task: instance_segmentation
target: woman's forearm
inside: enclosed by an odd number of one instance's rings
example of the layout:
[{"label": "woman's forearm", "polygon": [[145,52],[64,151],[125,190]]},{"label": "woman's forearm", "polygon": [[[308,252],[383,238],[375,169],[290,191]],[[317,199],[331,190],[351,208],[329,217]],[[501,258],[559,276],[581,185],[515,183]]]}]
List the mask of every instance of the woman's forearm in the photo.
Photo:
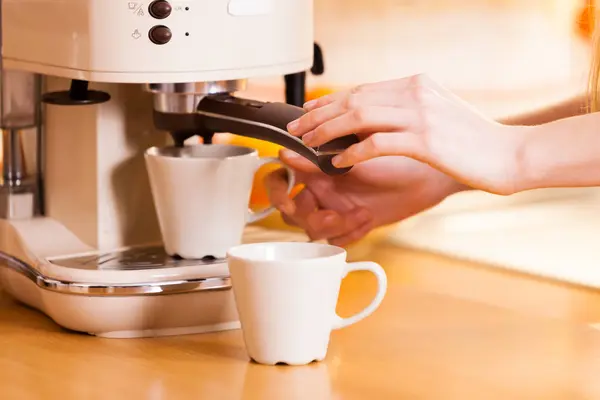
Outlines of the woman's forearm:
[{"label": "woman's forearm", "polygon": [[587,111],[587,102],[585,96],[580,96],[536,111],[502,119],[498,122],[508,125],[515,125],[532,126],[539,125],[562,119],[585,114]]},{"label": "woman's forearm", "polygon": [[[561,152],[562,140],[568,139],[568,137],[563,138],[558,131],[569,128],[572,122],[552,124],[553,122],[586,114],[587,110],[587,97],[579,96],[545,108],[519,115],[498,120],[504,125],[522,126],[524,138],[523,145],[519,159],[521,175],[519,191],[545,187],[570,186],[582,186],[581,182],[593,182],[595,178],[590,177],[591,171],[588,175],[581,176],[574,181],[567,176],[577,168],[576,164],[583,161],[572,153],[565,153],[561,157],[568,157],[569,161],[562,160],[557,153]],[[453,188],[455,193],[471,190],[468,186],[457,183]],[[555,174],[557,169],[561,170],[562,178]],[[600,162],[600,147],[597,154]],[[597,129],[600,136],[600,122]],[[579,133],[584,141],[584,133]],[[537,126],[542,126],[538,129],[532,129]],[[577,149],[570,150],[576,153]]]},{"label": "woman's forearm", "polygon": [[517,159],[520,173],[519,182],[520,190],[555,187],[581,187],[600,186],[600,113],[593,113],[564,119],[532,127],[523,127],[523,138]]}]

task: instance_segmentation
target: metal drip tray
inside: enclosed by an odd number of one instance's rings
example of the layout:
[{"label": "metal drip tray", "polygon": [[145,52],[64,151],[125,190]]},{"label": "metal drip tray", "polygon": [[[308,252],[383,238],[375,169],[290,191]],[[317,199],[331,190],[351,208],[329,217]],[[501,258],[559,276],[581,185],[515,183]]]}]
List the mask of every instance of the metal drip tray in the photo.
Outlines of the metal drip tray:
[{"label": "metal drip tray", "polygon": [[60,258],[56,258],[48,260],[53,264],[69,268],[91,270],[136,270],[196,266],[224,263],[225,259],[219,258],[207,257],[203,259],[193,260],[172,257],[167,254],[162,246],[151,246],[149,247],[139,247],[105,253],[100,253],[88,255],[71,256]]}]

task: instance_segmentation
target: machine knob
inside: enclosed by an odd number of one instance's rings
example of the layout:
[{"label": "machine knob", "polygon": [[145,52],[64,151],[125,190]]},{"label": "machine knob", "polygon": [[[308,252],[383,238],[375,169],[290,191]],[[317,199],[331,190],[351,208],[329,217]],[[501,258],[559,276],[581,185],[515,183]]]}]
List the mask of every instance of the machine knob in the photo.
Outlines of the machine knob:
[{"label": "machine knob", "polygon": [[172,8],[169,2],[165,0],[155,0],[150,4],[148,9],[151,16],[157,19],[164,19],[168,17],[172,12]]},{"label": "machine knob", "polygon": [[149,33],[149,37],[152,42],[159,45],[163,45],[167,43],[171,40],[172,36],[171,30],[167,27],[162,25],[158,25],[150,29]]}]

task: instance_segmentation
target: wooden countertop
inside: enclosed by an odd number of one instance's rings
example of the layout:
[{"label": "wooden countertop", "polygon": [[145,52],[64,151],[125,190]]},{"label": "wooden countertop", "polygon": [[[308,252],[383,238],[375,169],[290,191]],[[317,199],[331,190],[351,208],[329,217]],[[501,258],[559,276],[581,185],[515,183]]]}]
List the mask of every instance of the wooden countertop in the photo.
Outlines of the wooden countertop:
[{"label": "wooden countertop", "polygon": [[[333,333],[329,353],[325,362],[304,367],[267,367],[248,363],[240,331],[151,339],[117,340],[64,332],[41,314],[19,305],[0,292],[0,398],[5,399],[235,399],[362,399],[593,399],[600,398],[600,383],[596,373],[600,368],[600,333],[585,325],[600,320],[600,293],[553,283],[393,247],[373,238],[351,251],[364,259],[372,259],[382,264],[389,275],[389,290],[382,306],[372,317],[354,326]],[[346,278],[342,290],[339,312],[347,314],[359,309],[369,301],[375,286],[371,276],[358,273]]]}]

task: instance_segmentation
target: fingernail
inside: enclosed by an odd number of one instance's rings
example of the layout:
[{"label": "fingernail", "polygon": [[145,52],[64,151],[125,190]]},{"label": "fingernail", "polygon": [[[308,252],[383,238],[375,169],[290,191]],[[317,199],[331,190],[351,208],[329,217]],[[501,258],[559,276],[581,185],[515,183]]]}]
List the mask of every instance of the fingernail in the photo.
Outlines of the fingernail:
[{"label": "fingernail", "polygon": [[281,149],[280,154],[282,156],[290,159],[299,157],[299,154],[291,150],[287,149]]},{"label": "fingernail", "polygon": [[302,136],[302,138],[303,142],[307,145],[310,145],[312,140],[314,136],[314,133],[312,132],[310,132]]},{"label": "fingernail", "polygon": [[289,215],[293,215],[295,212],[295,208],[293,204],[291,203],[282,203],[279,208],[282,213]]},{"label": "fingernail", "polygon": [[303,106],[304,109],[306,110],[310,110],[317,104],[317,100],[313,100],[306,102]]},{"label": "fingernail", "polygon": [[299,121],[297,120],[290,122],[287,126],[288,131],[291,133],[292,133],[297,130],[297,129],[299,125]]},{"label": "fingernail", "polygon": [[333,166],[340,168],[343,162],[343,158],[341,155],[337,155],[333,157],[331,161]]}]

